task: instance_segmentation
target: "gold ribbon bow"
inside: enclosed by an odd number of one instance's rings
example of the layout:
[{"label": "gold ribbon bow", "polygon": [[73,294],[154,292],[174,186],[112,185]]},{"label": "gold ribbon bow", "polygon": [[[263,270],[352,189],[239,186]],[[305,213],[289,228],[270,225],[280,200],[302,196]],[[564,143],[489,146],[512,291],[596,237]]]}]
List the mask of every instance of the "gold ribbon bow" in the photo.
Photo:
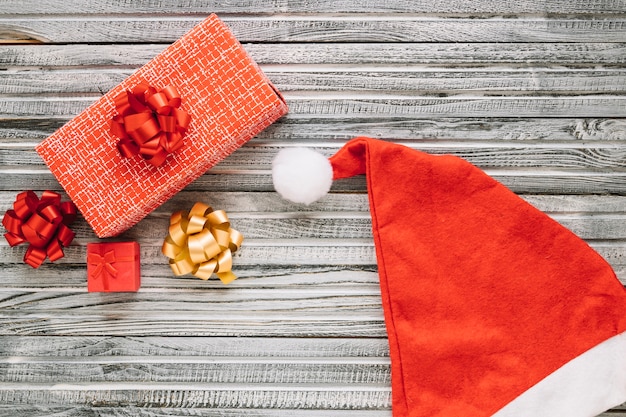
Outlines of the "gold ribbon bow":
[{"label": "gold ribbon bow", "polygon": [[169,233],[162,246],[162,253],[170,259],[169,264],[174,274],[178,276],[190,273],[199,278],[207,281],[214,272],[225,285],[238,278],[232,272],[232,254],[239,249],[243,241],[243,235],[230,227],[230,223],[225,210],[213,210],[210,206],[197,201],[188,213],[180,211],[174,212],[170,219]]}]

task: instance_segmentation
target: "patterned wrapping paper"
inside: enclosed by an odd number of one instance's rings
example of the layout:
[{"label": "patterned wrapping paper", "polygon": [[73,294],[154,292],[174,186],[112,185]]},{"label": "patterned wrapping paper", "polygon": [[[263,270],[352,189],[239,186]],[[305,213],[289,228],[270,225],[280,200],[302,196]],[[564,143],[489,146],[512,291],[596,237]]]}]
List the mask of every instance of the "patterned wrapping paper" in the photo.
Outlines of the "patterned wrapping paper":
[{"label": "patterned wrapping paper", "polygon": [[[39,154],[99,237],[115,236],[128,229],[195,179],[286,113],[288,109],[284,100],[223,22],[215,15],[211,15],[185,35],[114,88],[36,147]],[[111,119],[118,113],[113,102],[118,95],[142,82],[148,83],[158,89],[171,85],[176,87],[182,98],[182,107],[191,115],[191,122],[184,138],[185,146],[169,156],[161,167],[152,166],[139,156],[127,159],[121,156],[116,146],[119,139],[110,132]]]}]

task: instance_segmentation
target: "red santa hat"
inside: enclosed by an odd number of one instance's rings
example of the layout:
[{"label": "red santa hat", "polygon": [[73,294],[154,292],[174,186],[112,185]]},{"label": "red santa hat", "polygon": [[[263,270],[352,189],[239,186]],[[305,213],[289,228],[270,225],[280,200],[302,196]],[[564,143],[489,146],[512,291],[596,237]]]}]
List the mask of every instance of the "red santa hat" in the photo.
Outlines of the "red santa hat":
[{"label": "red santa hat", "polygon": [[273,163],[274,186],[283,197],[306,205],[326,194],[333,180],[366,174],[367,185],[384,312],[390,348],[392,375],[392,408],[394,417],[523,417],[591,417],[626,401],[626,291],[607,262],[582,240],[473,165],[457,157],[429,155],[401,145],[362,137],[350,141],[329,160],[311,151],[290,148],[279,153]]}]

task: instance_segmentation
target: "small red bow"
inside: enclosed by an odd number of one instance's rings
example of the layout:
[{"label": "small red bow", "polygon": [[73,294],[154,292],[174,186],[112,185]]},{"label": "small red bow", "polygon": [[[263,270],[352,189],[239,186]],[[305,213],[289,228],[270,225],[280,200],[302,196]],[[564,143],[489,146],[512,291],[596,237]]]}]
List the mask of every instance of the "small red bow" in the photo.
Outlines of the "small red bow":
[{"label": "small red bow", "polygon": [[107,251],[104,256],[102,256],[96,253],[88,253],[88,262],[93,265],[97,265],[93,273],[96,277],[101,275],[105,269],[113,278],[117,277],[117,270],[112,264],[117,261],[115,255],[114,251]]},{"label": "small red bow", "polygon": [[152,165],[159,166],[163,164],[168,154],[177,150],[183,146],[183,137],[189,125],[191,118],[187,112],[178,108],[181,103],[181,98],[175,87],[168,86],[159,91],[147,84],[142,83],[133,88],[132,91],[127,90],[116,97],[114,101],[118,114],[112,118],[111,133],[120,138],[118,149],[124,157],[130,157],[139,154]]},{"label": "small red bow", "polygon": [[74,221],[77,215],[77,208],[71,201],[61,203],[61,196],[57,193],[50,191],[44,191],[40,200],[33,191],[24,191],[17,196],[12,209],[7,211],[4,216],[2,222],[7,231],[4,236],[11,247],[27,242],[29,246],[24,257],[24,262],[36,269],[44,262],[47,256],[53,262],[65,256],[61,247],[70,245],[75,235],[68,226]]}]

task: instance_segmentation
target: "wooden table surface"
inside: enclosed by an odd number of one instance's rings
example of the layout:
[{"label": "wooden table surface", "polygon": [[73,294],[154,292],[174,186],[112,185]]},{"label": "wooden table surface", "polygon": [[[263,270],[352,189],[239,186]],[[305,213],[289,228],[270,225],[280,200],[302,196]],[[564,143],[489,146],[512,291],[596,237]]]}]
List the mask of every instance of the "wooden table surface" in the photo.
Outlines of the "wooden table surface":
[{"label": "wooden table surface", "polygon": [[[626,0],[394,0],[274,1],[140,0],[132,1],[0,0],[0,213],[9,209],[18,191],[62,190],[33,147],[213,11],[222,18],[286,98],[291,112],[185,189],[122,236],[142,244],[142,288],[138,293],[108,294],[86,292],[85,246],[98,240],[82,217],[73,225],[78,235],[62,260],[34,270],[21,262],[25,247],[0,244],[0,416],[170,416],[391,417],[390,367],[364,179],[358,178],[334,184],[331,195],[307,208],[285,203],[271,188],[270,160],[280,148],[301,145],[332,155],[350,137],[364,135],[400,142],[435,154],[450,153],[466,158],[586,240],[604,256],[626,284]],[[196,200],[227,210],[235,227],[247,237],[243,249],[236,255],[234,268],[240,278],[232,284],[173,277],[160,250],[171,211],[189,207]],[[625,416],[625,404],[602,416]]]}]

